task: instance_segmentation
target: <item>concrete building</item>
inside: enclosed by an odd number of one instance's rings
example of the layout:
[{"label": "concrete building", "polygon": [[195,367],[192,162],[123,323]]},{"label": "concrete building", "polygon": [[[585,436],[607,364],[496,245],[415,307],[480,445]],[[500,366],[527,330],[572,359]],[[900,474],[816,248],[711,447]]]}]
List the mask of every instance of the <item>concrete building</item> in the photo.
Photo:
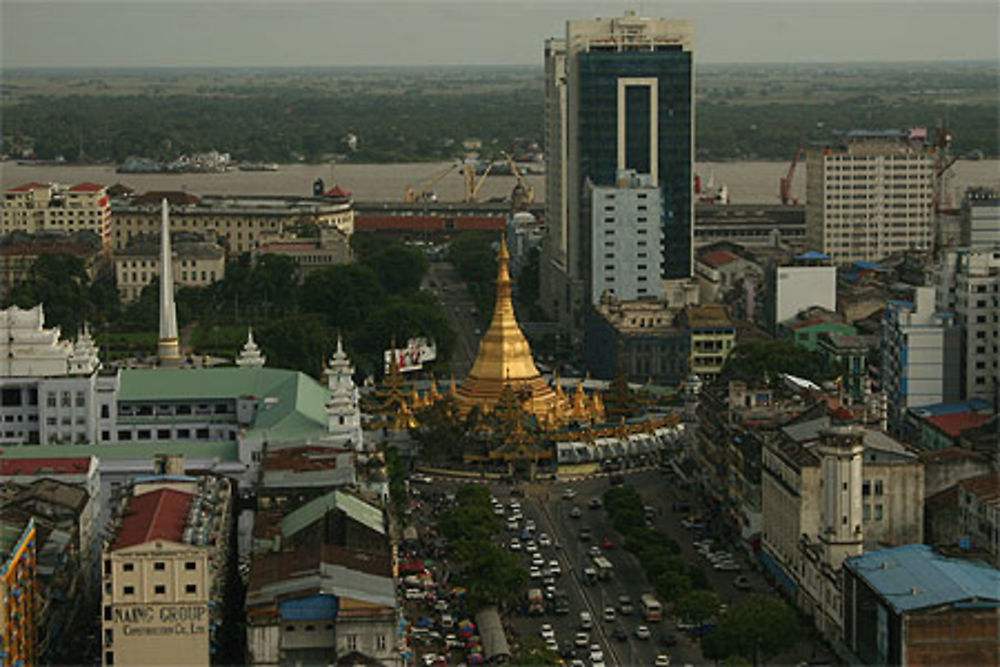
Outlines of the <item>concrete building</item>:
[{"label": "concrete building", "polygon": [[957,400],[960,387],[960,331],[955,324],[953,314],[940,312],[934,309],[934,290],[930,287],[916,287],[913,301],[889,301],[885,310],[881,349],[882,361],[881,365],[882,387],[888,402],[888,425],[891,432],[899,433],[903,431],[905,417],[907,409]]},{"label": "concrete building", "polygon": [[975,428],[988,422],[993,416],[992,406],[986,400],[973,398],[965,401],[950,403],[943,403],[912,408],[907,412],[905,431],[910,434],[910,440],[923,450],[928,451],[950,449],[958,446],[962,433],[967,430]]},{"label": "concrete building", "polygon": [[[208,242],[188,241],[172,243],[173,278],[177,287],[205,287],[225,278],[225,249],[216,244]],[[160,276],[159,245],[158,241],[139,240],[128,247],[114,253],[115,276],[120,300],[127,303],[138,299],[143,289]]]},{"label": "concrete building", "polygon": [[106,249],[111,246],[111,204],[106,187],[92,183],[82,183],[67,187],[60,185],[31,182],[6,190],[4,195],[0,235],[18,232],[34,234],[40,231],[52,230],[70,233],[81,231],[94,232],[102,241],[102,247]]},{"label": "concrete building", "polygon": [[715,301],[726,303],[734,317],[751,322],[755,321],[762,310],[765,292],[763,288],[765,273],[758,260],[741,246],[727,242],[718,242],[702,248],[696,253],[695,272],[699,290],[699,303],[706,303]]},{"label": "concrete building", "polygon": [[[688,280],[692,274],[694,96],[693,51],[693,26],[691,21],[637,17],[632,11],[621,18],[567,21],[565,39],[548,39],[545,44],[547,185],[546,216],[548,228],[541,259],[542,306],[577,340],[582,336],[587,306],[601,296],[592,283],[592,259],[605,251],[592,247],[594,211],[592,188],[614,187],[620,170],[632,170],[660,193],[659,219],[647,223],[658,227],[663,243],[660,252],[661,281]],[[649,295],[660,296],[655,285],[649,285]],[[653,257],[645,265],[653,267]]]},{"label": "concrete building", "polygon": [[315,238],[303,238],[289,235],[263,236],[259,245],[251,252],[255,263],[262,255],[274,255],[289,258],[299,267],[298,276],[300,280],[313,273],[329,267],[349,263],[354,258],[349,244],[350,236],[337,227],[325,227],[319,229],[319,236]]},{"label": "concrete building", "polygon": [[596,304],[604,293],[608,292],[624,300],[659,296],[659,281],[662,270],[659,248],[662,244],[662,234],[658,222],[661,218],[661,195],[659,189],[653,186],[648,175],[639,175],[633,170],[619,170],[615,186],[594,186],[591,190],[591,257],[589,263],[591,269],[589,303]]},{"label": "concrete building", "polygon": [[44,311],[40,305],[27,311],[13,306],[0,312],[0,353],[3,357],[0,367],[0,414],[4,420],[0,444],[44,444],[96,442],[101,420],[108,418],[112,395],[116,387],[116,378],[98,375],[100,364],[95,343],[84,329],[73,343],[61,339],[59,328],[44,329]]},{"label": "concrete building", "polygon": [[697,306],[687,306],[681,313],[678,321],[682,328],[687,331],[689,337],[690,359],[690,372],[704,378],[718,375],[736,342],[736,329],[724,306],[716,302]]},{"label": "concrete building", "polygon": [[985,551],[995,567],[1000,566],[1000,472],[993,472],[982,476],[959,481],[958,486],[958,506],[960,510],[961,535],[969,541],[971,547]]},{"label": "concrete building", "polygon": [[818,306],[830,311],[837,311],[836,267],[830,265],[828,257],[820,253],[811,252],[794,256],[792,262],[776,262],[769,264],[766,271],[765,298],[765,308],[758,321],[765,325],[772,334],[777,333],[779,323],[794,317],[800,312],[814,306]]},{"label": "concrete building", "polygon": [[844,643],[852,654],[851,661],[862,664],[985,666],[1000,665],[1000,634],[996,631],[1000,620],[1000,571],[976,563],[945,557],[926,545],[913,544],[848,558],[843,565],[843,611]]},{"label": "concrete building", "polygon": [[954,313],[961,335],[961,398],[982,398],[992,402],[1000,388],[1000,246],[990,250],[948,249],[943,252],[936,276],[937,306],[939,310]]},{"label": "concrete building", "polygon": [[333,226],[349,237],[354,231],[354,210],[351,195],[341,188],[334,188],[326,193],[311,197],[258,196],[254,197],[219,196],[199,196],[177,191],[151,192],[129,199],[117,200],[112,204],[113,247],[116,251],[126,248],[133,237],[156,234],[160,226],[160,203],[165,198],[169,201],[172,231],[196,234],[203,238],[215,240],[226,247],[228,255],[254,251],[269,235],[290,233],[292,227],[301,223],[311,223],[321,228]]},{"label": "concrete building", "polygon": [[658,300],[623,301],[607,292],[588,314],[585,341],[584,354],[588,370],[595,378],[608,379],[614,377],[620,362],[629,380],[635,382],[651,380],[657,384],[676,385],[687,377],[690,348],[690,335],[675,322],[679,310]]},{"label": "concrete building", "polygon": [[880,259],[892,253],[908,249],[929,247],[931,243],[934,187],[934,155],[926,140],[926,132],[906,130],[854,131],[845,133],[835,142],[807,152],[806,240],[809,248],[829,255],[834,264]]},{"label": "concrete building", "polygon": [[959,246],[975,250],[995,250],[1000,249],[1000,198],[996,189],[988,188],[969,188],[966,192],[960,209],[960,221]]},{"label": "concrete building", "polygon": [[104,552],[102,612],[102,665],[209,665],[226,602],[224,597],[230,550],[229,539],[232,517],[232,494],[230,482],[224,478],[175,475],[140,477],[114,502],[115,512]]},{"label": "concrete building", "polygon": [[754,248],[764,246],[784,245],[798,252],[805,251],[805,207],[800,204],[714,204],[695,202],[694,247],[699,248],[719,242],[728,242]]},{"label": "concrete building", "polygon": [[829,367],[842,370],[841,380],[846,399],[851,403],[864,403],[871,393],[871,379],[868,367],[879,349],[880,338],[876,336],[847,335],[835,333],[826,333],[819,337],[817,348],[826,358]]},{"label": "concrete building", "polygon": [[0,645],[4,667],[16,665],[37,665],[38,657],[36,613],[39,602],[37,572],[36,527],[33,519],[28,518],[22,525],[8,525],[4,522],[0,523],[0,598],[5,602],[0,608]]},{"label": "concrete building", "polygon": [[856,334],[856,329],[851,325],[845,322],[843,316],[834,311],[827,310],[820,306],[813,306],[798,313],[792,318],[780,322],[778,326],[778,333],[781,338],[792,342],[810,351],[818,351],[821,338],[829,335],[852,336]]}]

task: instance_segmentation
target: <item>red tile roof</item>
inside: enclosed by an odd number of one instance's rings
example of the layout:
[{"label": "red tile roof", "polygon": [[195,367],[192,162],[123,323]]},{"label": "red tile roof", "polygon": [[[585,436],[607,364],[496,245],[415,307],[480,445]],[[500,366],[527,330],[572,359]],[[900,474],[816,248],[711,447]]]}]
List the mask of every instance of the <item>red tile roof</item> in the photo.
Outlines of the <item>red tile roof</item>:
[{"label": "red tile roof", "polygon": [[69,192],[97,192],[104,189],[106,186],[90,182],[84,182],[75,185],[69,188]]},{"label": "red tile roof", "polygon": [[352,195],[350,192],[338,185],[336,185],[326,192],[325,196],[329,197],[342,198],[348,198]]},{"label": "red tile roof", "polygon": [[193,499],[193,494],[172,489],[160,489],[133,498],[124,517],[112,550],[117,550],[159,539],[179,542],[182,538],[190,505]]},{"label": "red tile roof", "polygon": [[958,437],[965,430],[979,426],[989,420],[992,415],[972,412],[962,412],[960,413],[946,414],[928,417],[927,416],[926,421],[932,424],[939,430],[951,437]]},{"label": "red tile roof", "polygon": [[712,266],[718,267],[730,263],[739,259],[739,256],[731,252],[723,250],[709,252],[701,258],[703,262]]},{"label": "red tile roof", "polygon": [[984,501],[992,500],[1000,498],[1000,472],[995,472],[962,481],[958,483],[965,491]]},{"label": "red tile roof", "polygon": [[10,459],[0,460],[0,476],[27,475],[54,474],[85,474],[89,470],[90,462],[89,457],[68,457],[66,458],[40,458]]},{"label": "red tile roof", "polygon": [[30,182],[8,189],[7,192],[26,192],[34,190],[40,188],[45,188],[50,187],[44,183],[34,182]]}]

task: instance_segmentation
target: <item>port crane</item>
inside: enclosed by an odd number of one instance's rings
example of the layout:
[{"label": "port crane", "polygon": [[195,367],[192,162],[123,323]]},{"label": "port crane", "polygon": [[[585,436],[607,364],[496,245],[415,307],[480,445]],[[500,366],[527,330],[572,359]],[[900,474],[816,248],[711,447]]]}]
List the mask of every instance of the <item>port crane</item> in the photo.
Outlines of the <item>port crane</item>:
[{"label": "port crane", "polygon": [[403,200],[406,203],[411,203],[419,201],[432,201],[437,200],[432,188],[440,181],[458,167],[458,163],[454,163],[419,185],[421,190],[417,192],[412,185],[408,185],[404,191]]},{"label": "port crane", "polygon": [[779,184],[779,195],[782,205],[798,204],[798,201],[792,198],[791,192],[791,188],[795,170],[799,160],[803,157],[804,147],[800,142],[794,154],[786,176],[782,177]]},{"label": "port crane", "polygon": [[516,183],[511,195],[511,202],[515,210],[523,210],[529,205],[534,203],[534,187],[528,184],[517,167],[515,162],[511,156],[505,152],[501,152],[501,156],[507,161],[512,173],[516,179]]},{"label": "port crane", "polygon": [[491,161],[480,178],[476,180],[476,170],[474,165],[468,162],[462,165],[462,172],[465,178],[465,197],[464,201],[467,203],[473,203],[477,202],[476,195],[484,183],[493,167],[495,162]]}]

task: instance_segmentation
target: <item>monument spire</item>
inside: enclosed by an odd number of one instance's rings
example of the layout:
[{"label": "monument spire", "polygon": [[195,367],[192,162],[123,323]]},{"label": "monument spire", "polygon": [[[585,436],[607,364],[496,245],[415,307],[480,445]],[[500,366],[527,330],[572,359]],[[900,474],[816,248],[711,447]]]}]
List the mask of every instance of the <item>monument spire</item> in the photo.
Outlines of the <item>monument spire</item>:
[{"label": "monument spire", "polygon": [[161,364],[176,364],[180,359],[176,313],[173,288],[172,263],[172,255],[170,238],[168,202],[164,197],[162,204],[160,273],[160,298],[158,358]]}]

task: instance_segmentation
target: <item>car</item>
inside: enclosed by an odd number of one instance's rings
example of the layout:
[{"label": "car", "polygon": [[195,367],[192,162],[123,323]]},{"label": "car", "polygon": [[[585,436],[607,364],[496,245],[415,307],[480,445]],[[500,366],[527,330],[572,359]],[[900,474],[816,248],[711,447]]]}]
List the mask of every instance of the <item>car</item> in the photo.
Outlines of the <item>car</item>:
[{"label": "car", "polygon": [[598,497],[593,497],[590,501],[588,506],[592,509],[600,509],[602,506],[602,500]]},{"label": "car", "polygon": [[617,641],[624,642],[622,641],[627,641],[628,635],[624,628],[621,626],[616,626],[612,634],[613,638]]},{"label": "car", "polygon": [[634,611],[634,606],[629,595],[621,595],[618,597],[619,611],[622,615],[631,615]]},{"label": "car", "polygon": [[510,518],[507,522],[507,529],[510,531],[517,531],[519,525],[517,519]]},{"label": "car", "polygon": [[549,570],[552,575],[557,577],[562,575],[561,568],[558,561],[553,559],[549,561]]},{"label": "car", "polygon": [[405,598],[408,600],[412,600],[423,599],[426,597],[426,593],[422,589],[414,588],[407,588],[405,591]]},{"label": "car", "polygon": [[549,534],[543,532],[538,535],[537,542],[540,547],[550,547],[552,544],[551,538],[547,535]]},{"label": "car", "polygon": [[515,512],[509,516],[509,519],[519,522],[523,519],[523,514],[519,511]]},{"label": "car", "polygon": [[584,630],[589,630],[592,626],[592,618],[589,612],[585,611],[581,611],[579,614],[580,627]]},{"label": "car", "polygon": [[570,511],[570,518],[580,518],[582,515],[582,511],[579,506],[573,506]]},{"label": "car", "polygon": [[616,617],[616,613],[614,607],[608,606],[604,608],[603,617],[605,622],[614,622]]},{"label": "car", "polygon": [[416,474],[411,475],[410,480],[412,482],[422,484],[429,484],[433,482],[433,479],[429,475],[418,473],[414,473]]},{"label": "car", "polygon": [[521,506],[519,501],[511,501],[508,505],[508,507],[512,512],[521,510]]},{"label": "car", "polygon": [[740,574],[733,582],[733,586],[739,590],[744,591],[749,591],[752,587],[747,577]]},{"label": "car", "polygon": [[519,551],[523,548],[520,542],[517,538],[513,538],[509,544],[509,549],[512,551]]},{"label": "car", "polygon": [[528,519],[530,520],[527,520],[525,525],[525,529],[530,531],[533,532],[536,530],[536,522],[533,520]]},{"label": "car", "polygon": [[601,549],[597,545],[593,545],[588,549],[588,554],[592,557],[596,557],[601,555]]},{"label": "car", "polygon": [[542,576],[541,571],[536,567],[532,566],[529,571],[529,577],[532,579],[540,579]]},{"label": "car", "polygon": [[545,640],[545,645],[546,649],[555,653],[558,653],[559,649],[559,644],[555,638]]},{"label": "car", "polygon": [[525,551],[528,553],[536,553],[538,550],[537,546],[533,540],[529,540],[524,546]]},{"label": "car", "polygon": [[564,658],[569,658],[575,656],[575,648],[573,642],[570,640],[564,640],[562,643],[561,648],[559,652],[560,656]]},{"label": "car", "polygon": [[494,515],[502,517],[505,513],[505,509],[501,506],[494,506],[493,511]]},{"label": "car", "polygon": [[604,657],[603,652],[598,646],[598,650],[594,651],[592,646],[591,651],[588,656],[591,663],[591,665],[598,663],[603,663]]},{"label": "car", "polygon": [[611,549],[615,547],[614,543],[611,539],[606,537],[603,541],[602,545],[604,549]]},{"label": "car", "polygon": [[576,632],[574,643],[577,648],[585,648],[589,645],[590,641],[590,637],[588,632],[582,632]]},{"label": "car", "polygon": [[570,662],[570,667],[586,667],[586,665],[584,661],[579,659],[575,659]]},{"label": "car", "polygon": [[550,639],[555,637],[555,632],[550,624],[543,624],[540,628],[539,632],[540,636],[544,639]]},{"label": "car", "polygon": [[743,569],[738,563],[731,561],[725,561],[727,562],[717,563],[712,567],[717,571],[732,572],[739,572]]},{"label": "car", "polygon": [[654,663],[655,667],[669,667],[671,663],[669,654],[659,654],[656,658]]},{"label": "car", "polygon": [[562,496],[563,500],[572,500],[576,495],[576,491],[570,488],[568,488],[563,491]]},{"label": "car", "polygon": [[580,539],[586,541],[592,539],[592,532],[589,527],[585,527],[580,529],[579,536]]},{"label": "car", "polygon": [[445,647],[449,650],[456,649],[460,649],[464,647],[464,642],[457,638],[456,634],[447,634],[444,638]]},{"label": "car", "polygon": [[531,554],[531,564],[537,567],[541,568],[545,561],[544,557],[537,551]]},{"label": "car", "polygon": [[635,633],[636,638],[642,640],[646,640],[650,639],[650,631],[648,627],[644,625],[641,625],[636,628]]},{"label": "car", "polygon": [[678,636],[672,633],[667,633],[660,636],[659,641],[660,645],[666,647],[672,647],[678,645]]}]

